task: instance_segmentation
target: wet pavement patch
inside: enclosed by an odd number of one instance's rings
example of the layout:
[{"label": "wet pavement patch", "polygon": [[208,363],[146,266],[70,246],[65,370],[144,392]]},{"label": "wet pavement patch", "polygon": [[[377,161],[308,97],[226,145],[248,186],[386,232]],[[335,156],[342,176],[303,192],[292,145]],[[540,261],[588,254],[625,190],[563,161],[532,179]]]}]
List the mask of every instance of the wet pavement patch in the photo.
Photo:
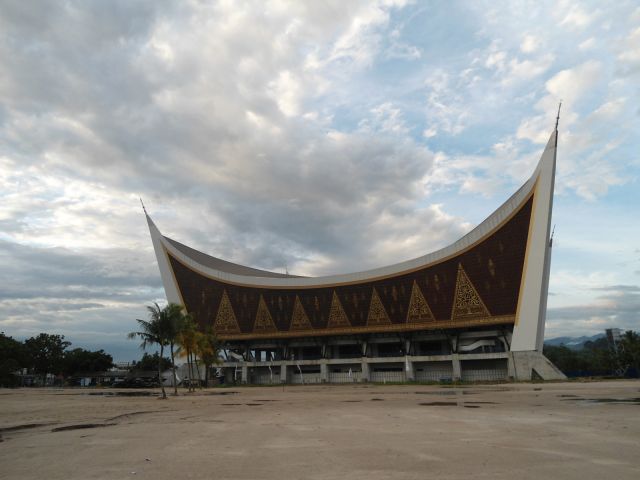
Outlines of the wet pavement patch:
[{"label": "wet pavement patch", "polygon": [[498,405],[500,404],[496,402],[486,401],[467,401],[466,404],[473,405],[485,404],[488,405]]},{"label": "wet pavement patch", "polygon": [[123,414],[112,417],[105,421],[109,422],[120,419],[149,413],[157,413],[165,411],[163,410],[153,410],[151,411],[139,411],[128,413]]},{"label": "wet pavement patch", "polygon": [[57,432],[74,430],[85,429],[99,428],[104,427],[118,425],[115,423],[101,423],[97,424],[87,424],[71,425],[54,428],[50,432]]},{"label": "wet pavement patch", "polygon": [[480,408],[480,406],[476,405],[464,405],[464,408]]},{"label": "wet pavement patch", "polygon": [[210,395],[222,395],[220,396],[229,395],[234,395],[240,393],[237,391],[223,391],[219,392],[208,392],[205,394]]},{"label": "wet pavement patch", "polygon": [[247,403],[244,405],[251,406],[260,406],[264,404],[260,403]]},{"label": "wet pavement patch", "polygon": [[415,394],[428,395],[435,395],[450,396],[454,396],[458,393],[455,391],[416,391]]},{"label": "wet pavement patch", "polygon": [[21,430],[30,429],[45,426],[51,425],[52,423],[50,422],[48,423],[34,423],[24,424],[7,427],[0,428],[0,433],[4,433],[13,432]]},{"label": "wet pavement patch", "polygon": [[384,399],[380,398],[372,398],[371,401],[384,401]]},{"label": "wet pavement patch", "polygon": [[640,397],[638,398],[629,398],[623,399],[611,398],[589,399],[582,399],[583,401],[591,403],[601,403],[624,404],[633,404],[640,405]]},{"label": "wet pavement patch", "polygon": [[90,392],[84,393],[85,395],[96,396],[107,396],[128,397],[144,397],[159,396],[160,394],[158,393],[146,391],[119,392],[112,392],[107,391],[103,392]]}]

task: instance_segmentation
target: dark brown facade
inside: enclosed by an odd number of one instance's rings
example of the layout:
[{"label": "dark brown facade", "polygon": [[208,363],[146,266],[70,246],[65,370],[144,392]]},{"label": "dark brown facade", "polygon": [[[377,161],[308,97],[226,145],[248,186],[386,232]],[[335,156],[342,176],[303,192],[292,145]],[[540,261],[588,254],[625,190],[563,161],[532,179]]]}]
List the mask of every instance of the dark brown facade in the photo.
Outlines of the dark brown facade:
[{"label": "dark brown facade", "polygon": [[183,302],[189,312],[193,313],[202,327],[211,326],[222,340],[332,335],[354,333],[394,332],[487,325],[514,324],[532,211],[532,195],[510,218],[485,239],[456,256],[422,268],[385,278],[371,279],[363,282],[319,287],[256,287],[237,285],[210,278],[186,266],[167,252]]}]

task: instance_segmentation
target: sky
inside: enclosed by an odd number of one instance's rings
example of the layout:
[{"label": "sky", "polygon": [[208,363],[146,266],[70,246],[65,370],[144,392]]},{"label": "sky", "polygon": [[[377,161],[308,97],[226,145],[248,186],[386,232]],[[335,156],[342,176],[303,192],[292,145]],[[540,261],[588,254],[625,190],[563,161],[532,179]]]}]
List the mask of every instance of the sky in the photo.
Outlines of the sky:
[{"label": "sky", "polygon": [[138,344],[125,338],[151,302],[164,300],[163,288],[139,197],[163,234],[212,255],[254,267],[303,275],[321,275],[373,268],[420,256],[454,241],[497,209],[531,174],[554,127],[558,102],[562,100],[553,224],[555,231],[546,337],[592,335],[611,327],[640,330],[640,227],[638,222],[640,155],[640,7],[636,1],[490,1],[410,2],[405,0],[300,2],[272,1],[3,1],[0,9],[0,331],[20,340],[42,332],[63,334],[77,347],[108,350],[119,362],[140,358]]}]

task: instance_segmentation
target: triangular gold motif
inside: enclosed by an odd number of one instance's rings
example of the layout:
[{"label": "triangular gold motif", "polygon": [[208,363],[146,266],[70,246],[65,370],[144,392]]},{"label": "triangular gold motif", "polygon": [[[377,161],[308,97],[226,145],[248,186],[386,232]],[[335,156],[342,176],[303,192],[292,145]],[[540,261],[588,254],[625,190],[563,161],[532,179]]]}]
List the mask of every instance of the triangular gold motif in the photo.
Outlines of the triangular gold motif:
[{"label": "triangular gold motif", "polygon": [[372,294],[367,322],[367,326],[385,325],[392,324],[374,286]]},{"label": "triangular gold motif", "polygon": [[216,333],[240,333],[240,329],[228,295],[226,289],[224,289],[214,324],[213,329]]},{"label": "triangular gold motif", "polygon": [[300,300],[298,296],[296,295],[292,316],[290,327],[290,331],[297,330],[308,330],[313,328],[308,317]]},{"label": "triangular gold motif", "polygon": [[419,323],[435,321],[435,318],[425,298],[416,281],[414,280],[408,308],[406,322],[409,323]]},{"label": "triangular gold motif", "polygon": [[339,328],[350,327],[351,325],[339,299],[335,291],[334,290],[327,326],[327,328]]},{"label": "triangular gold motif", "polygon": [[490,313],[464,270],[460,263],[458,267],[456,286],[451,317],[452,320],[461,320],[490,317]]},{"label": "triangular gold motif", "polygon": [[257,333],[258,332],[274,332],[278,330],[274,323],[270,312],[262,295],[260,297],[253,331]]}]

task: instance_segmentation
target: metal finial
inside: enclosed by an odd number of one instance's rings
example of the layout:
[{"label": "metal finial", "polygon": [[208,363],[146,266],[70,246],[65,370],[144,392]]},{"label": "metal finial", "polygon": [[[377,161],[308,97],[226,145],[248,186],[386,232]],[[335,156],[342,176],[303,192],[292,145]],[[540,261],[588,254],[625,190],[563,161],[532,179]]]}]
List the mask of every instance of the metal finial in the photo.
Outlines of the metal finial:
[{"label": "metal finial", "polygon": [[144,213],[147,214],[146,209],[143,202],[141,197],[140,196],[140,200]]},{"label": "metal finial", "polygon": [[557,132],[559,121],[560,115],[560,111],[562,103],[562,100],[560,100],[557,115],[555,129]]}]

